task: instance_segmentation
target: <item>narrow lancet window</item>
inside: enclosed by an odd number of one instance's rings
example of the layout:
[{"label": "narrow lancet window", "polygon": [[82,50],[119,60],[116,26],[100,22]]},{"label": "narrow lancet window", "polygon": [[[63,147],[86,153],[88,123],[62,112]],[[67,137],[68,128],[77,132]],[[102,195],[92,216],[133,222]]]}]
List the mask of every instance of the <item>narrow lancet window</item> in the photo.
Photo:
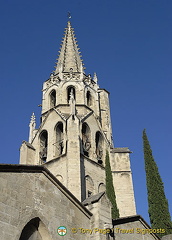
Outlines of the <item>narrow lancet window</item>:
[{"label": "narrow lancet window", "polygon": [[94,187],[94,183],[92,178],[88,175],[86,176],[85,176],[86,190],[86,197],[89,197],[94,194],[94,189],[95,191]]},{"label": "narrow lancet window", "polygon": [[73,96],[76,101],[75,94],[75,88],[73,86],[69,86],[67,89],[67,98],[68,104],[72,94],[72,96]]},{"label": "narrow lancet window", "polygon": [[56,91],[54,90],[52,90],[50,94],[50,108],[52,108],[56,106]]},{"label": "narrow lancet window", "polygon": [[47,158],[47,154],[48,140],[48,134],[46,130],[44,130],[40,135],[40,153],[39,151],[40,158],[40,162],[42,163],[46,162]]},{"label": "narrow lancet window", "polygon": [[56,129],[56,144],[55,142],[56,150],[56,156],[58,156],[62,154],[63,154],[64,144],[64,139],[63,128],[63,124],[64,123],[60,122],[58,124],[57,122]]},{"label": "narrow lancet window", "polygon": [[90,107],[92,104],[92,100],[91,96],[90,91],[87,91],[86,97],[87,105],[88,106]]},{"label": "narrow lancet window", "polygon": [[82,141],[83,151],[84,155],[85,155],[89,157],[89,149],[91,148],[90,135],[90,129],[86,123],[83,123],[82,128]]},{"label": "narrow lancet window", "polygon": [[98,163],[102,164],[103,160],[102,162],[103,150],[103,139],[102,135],[99,131],[97,132],[96,133],[95,141],[96,145],[96,152]]}]

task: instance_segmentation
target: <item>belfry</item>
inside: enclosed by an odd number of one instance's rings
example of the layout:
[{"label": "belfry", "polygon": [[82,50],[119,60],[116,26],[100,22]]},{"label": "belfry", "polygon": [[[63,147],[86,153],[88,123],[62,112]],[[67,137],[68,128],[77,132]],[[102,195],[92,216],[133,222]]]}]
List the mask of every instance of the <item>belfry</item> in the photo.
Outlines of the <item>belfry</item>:
[{"label": "belfry", "polygon": [[113,182],[115,190],[117,203],[121,217],[132,215],[136,213],[131,171],[129,158],[130,150],[127,148],[114,148],[112,138],[112,132],[110,116],[109,97],[109,92],[104,89],[99,87],[96,73],[92,78],[90,74],[86,75],[74,32],[70,21],[68,21],[61,47],[55,68],[55,71],[51,73],[49,78],[43,85],[41,123],[37,130],[35,127],[35,117],[33,113],[30,123],[30,129],[29,142],[24,141],[21,147],[20,164],[43,165],[81,202],[106,190],[105,181],[105,159],[106,151],[109,152],[111,168],[113,177]]}]

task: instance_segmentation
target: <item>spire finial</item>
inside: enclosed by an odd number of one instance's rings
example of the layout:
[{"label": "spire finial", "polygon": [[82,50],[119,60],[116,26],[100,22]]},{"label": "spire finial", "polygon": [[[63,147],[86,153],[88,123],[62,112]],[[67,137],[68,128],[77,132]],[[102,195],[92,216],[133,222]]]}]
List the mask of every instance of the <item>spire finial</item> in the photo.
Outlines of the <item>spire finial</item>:
[{"label": "spire finial", "polygon": [[71,14],[68,10],[68,15],[67,13],[68,19],[71,19]]}]

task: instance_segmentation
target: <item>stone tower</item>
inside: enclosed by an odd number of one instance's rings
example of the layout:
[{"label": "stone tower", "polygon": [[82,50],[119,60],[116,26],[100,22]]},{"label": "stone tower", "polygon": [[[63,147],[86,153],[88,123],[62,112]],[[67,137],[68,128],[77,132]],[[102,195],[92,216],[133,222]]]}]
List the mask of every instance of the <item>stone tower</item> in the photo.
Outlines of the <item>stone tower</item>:
[{"label": "stone tower", "polygon": [[105,191],[105,156],[107,150],[109,152],[117,203],[121,217],[132,215],[136,214],[132,178],[129,155],[130,151],[128,148],[114,148],[112,140],[112,131],[110,118],[109,97],[109,93],[104,89],[99,88],[96,73],[93,77],[85,74],[83,65],[74,32],[70,22],[68,21],[55,70],[50,76],[48,80],[44,82],[43,87],[41,123],[37,130],[34,113],[32,116],[29,127],[30,127],[29,142],[23,141],[20,151],[20,164],[44,165],[67,188],[76,197],[81,201]]}]

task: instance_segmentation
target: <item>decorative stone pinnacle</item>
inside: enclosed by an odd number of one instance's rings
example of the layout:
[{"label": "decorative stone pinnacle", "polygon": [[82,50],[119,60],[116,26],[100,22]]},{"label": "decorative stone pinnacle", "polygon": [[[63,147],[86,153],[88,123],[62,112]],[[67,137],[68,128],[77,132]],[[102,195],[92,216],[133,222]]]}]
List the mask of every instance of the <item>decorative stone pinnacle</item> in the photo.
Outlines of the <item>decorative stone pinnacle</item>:
[{"label": "decorative stone pinnacle", "polygon": [[30,129],[29,134],[29,142],[30,144],[32,140],[34,135],[33,133],[35,129],[36,125],[36,118],[34,113],[33,111],[31,118],[29,126]]}]

